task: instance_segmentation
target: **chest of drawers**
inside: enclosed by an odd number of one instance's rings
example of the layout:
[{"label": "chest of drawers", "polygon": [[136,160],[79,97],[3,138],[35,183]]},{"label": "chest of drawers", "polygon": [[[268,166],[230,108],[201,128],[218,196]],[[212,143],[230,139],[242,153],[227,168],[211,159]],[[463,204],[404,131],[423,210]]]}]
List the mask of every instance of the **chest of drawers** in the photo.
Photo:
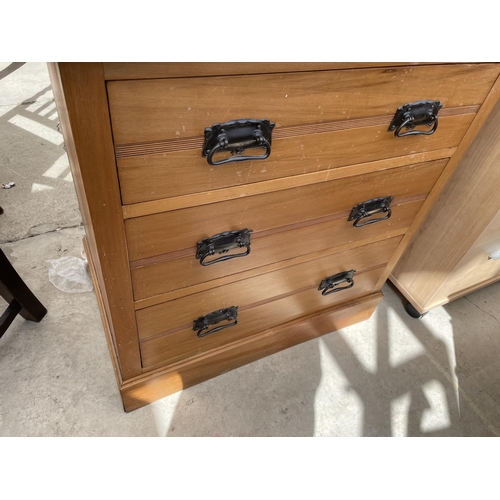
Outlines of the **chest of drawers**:
[{"label": "chest of drawers", "polygon": [[124,408],[128,411],[277,351],[368,318],[382,299],[381,289],[415,231],[500,95],[499,64],[321,63],[148,63],[56,63],[48,65],[87,236],[85,243]]}]

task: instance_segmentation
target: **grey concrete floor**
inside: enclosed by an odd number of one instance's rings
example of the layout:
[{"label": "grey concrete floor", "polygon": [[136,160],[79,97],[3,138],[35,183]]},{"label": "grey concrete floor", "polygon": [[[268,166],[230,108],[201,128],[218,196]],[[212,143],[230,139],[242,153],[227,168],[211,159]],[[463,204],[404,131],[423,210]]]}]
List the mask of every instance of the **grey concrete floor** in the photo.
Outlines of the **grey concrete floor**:
[{"label": "grey concrete floor", "polygon": [[67,255],[80,257],[83,231],[67,159],[63,149],[45,64],[0,63],[0,182],[17,182],[12,190],[0,190],[0,204],[6,212],[0,216],[0,244],[14,266],[50,312],[39,325],[17,318],[0,341],[0,436],[499,436],[500,428],[500,282],[429,313],[420,321],[406,315],[400,297],[389,284],[384,287],[385,299],[370,320],[289,349],[173,395],[128,414],[123,411],[112,368],[94,292],[71,294],[59,291],[49,281],[45,261]]}]

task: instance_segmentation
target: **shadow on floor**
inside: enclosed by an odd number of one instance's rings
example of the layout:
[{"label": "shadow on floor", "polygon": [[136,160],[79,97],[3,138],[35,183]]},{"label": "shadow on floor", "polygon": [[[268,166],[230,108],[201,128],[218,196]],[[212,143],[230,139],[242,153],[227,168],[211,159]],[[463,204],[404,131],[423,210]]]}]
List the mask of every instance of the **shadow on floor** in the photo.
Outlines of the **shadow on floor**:
[{"label": "shadow on floor", "polygon": [[[33,234],[37,234],[68,225],[78,225],[81,219],[67,156],[63,146],[63,138],[58,129],[58,117],[50,85],[41,88],[17,105],[0,108],[0,178],[2,183],[15,182],[15,187],[8,190],[0,189],[0,205],[3,209],[0,243],[4,243],[17,240]],[[27,63],[13,63],[1,72],[2,78],[6,78]],[[44,225],[37,230],[31,228]],[[33,82],[33,89],[38,86]]]},{"label": "shadow on floor", "polygon": [[25,64],[27,64],[24,62],[13,62],[8,66],[0,71],[0,80],[6,77],[21,67]]},{"label": "shadow on floor", "polygon": [[[405,312],[402,299],[386,286],[384,301],[370,320],[350,328],[323,336],[238,369],[236,377],[232,372],[182,391],[167,436],[353,436],[495,436],[492,425],[459,387],[456,373],[470,363],[472,353],[456,344],[472,342],[470,329],[465,328],[463,318],[439,319],[431,330],[424,321],[413,319]],[[499,359],[500,345],[496,339],[483,348],[490,349],[490,356]],[[484,328],[495,328],[490,321]],[[453,309],[460,309],[460,304],[454,304]],[[478,319],[470,317],[468,324]]]}]

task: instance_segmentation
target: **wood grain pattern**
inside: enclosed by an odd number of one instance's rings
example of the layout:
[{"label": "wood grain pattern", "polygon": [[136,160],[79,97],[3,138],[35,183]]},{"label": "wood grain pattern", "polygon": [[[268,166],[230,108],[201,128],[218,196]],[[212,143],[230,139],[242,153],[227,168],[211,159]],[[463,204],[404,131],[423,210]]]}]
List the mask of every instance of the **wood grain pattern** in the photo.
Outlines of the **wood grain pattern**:
[{"label": "wood grain pattern", "polygon": [[[169,292],[142,299],[135,302],[135,309],[139,310],[169,301],[174,300],[214,288],[224,286],[238,280],[245,280],[260,274],[270,273],[279,270],[289,265],[290,261],[281,261],[266,265],[261,267],[256,270],[242,271],[237,276],[231,275],[222,277],[215,280],[200,283],[186,288],[182,288]],[[358,246],[367,245],[381,240],[379,238],[367,238],[369,239],[349,243],[335,247],[335,249],[328,249],[295,257],[292,264],[296,265],[316,259],[320,259],[328,255],[333,251],[340,252],[351,250]],[[401,230],[387,232],[386,238],[393,238],[401,235]]]},{"label": "wood grain pattern", "polygon": [[[315,258],[296,265],[293,259],[287,261],[287,266],[273,272],[257,275],[251,278],[241,280],[219,287],[154,306],[136,311],[139,337],[141,341],[179,328],[192,327],[192,322],[199,317],[217,310],[235,305],[240,307],[240,311],[257,303],[274,300],[278,297],[306,288],[317,289],[321,281],[328,276],[353,269],[357,271],[356,276],[366,270],[384,265],[401,240],[401,236],[340,252],[332,252],[322,258]],[[335,293],[327,297],[322,297],[319,291],[320,304],[328,305],[330,300],[347,295],[347,293]]]},{"label": "wood grain pattern", "polygon": [[345,178],[391,169],[413,164],[430,162],[435,160],[449,158],[454,154],[456,148],[448,148],[424,153],[411,154],[404,156],[341,167],[325,171],[321,171],[261,182],[217,190],[175,197],[123,206],[123,218],[127,219],[198,206],[207,205],[214,203],[285,190]]},{"label": "wood grain pattern", "polygon": [[[457,294],[464,289],[471,289],[476,283],[488,282],[493,279],[500,279],[500,260],[489,259],[489,254],[485,247],[487,245],[480,247],[474,245],[458,263],[447,278],[443,283],[437,295],[439,297],[449,297]],[[496,251],[500,251],[500,233],[498,233],[491,246],[495,247]]]},{"label": "wood grain pattern", "polygon": [[51,67],[52,82],[65,139],[70,155],[71,166],[84,214],[90,253],[101,277],[101,292],[106,296],[113,336],[120,365],[121,376],[126,379],[136,376],[142,372],[135,319],[131,279],[126,247],[119,189],[111,132],[102,63],[54,63]]},{"label": "wood grain pattern", "polygon": [[[422,205],[424,196],[418,199],[397,205],[392,204],[392,217],[385,221],[355,229],[352,222],[347,221],[349,213],[345,212],[335,219],[317,224],[304,226],[290,230],[271,234],[261,237],[257,234],[251,238],[251,252],[247,257],[234,259],[208,266],[203,268],[195,257],[195,249],[190,249],[186,255],[172,260],[167,260],[171,254],[162,255],[163,261],[157,260],[155,264],[149,264],[147,260],[143,261],[143,267],[132,267],[132,278],[135,300],[139,300],[195,285],[229,277],[236,281],[242,272],[253,270],[254,274],[259,274],[264,266],[322,250],[332,249],[345,244],[371,240],[376,241],[384,239],[390,235],[403,234]],[[229,283],[226,278],[223,283]],[[215,281],[213,286],[218,286]]]},{"label": "wood grain pattern", "polygon": [[380,292],[326,310],[320,314],[315,313],[284,324],[221,348],[208,354],[190,358],[164,368],[153,370],[146,374],[122,385],[121,392],[125,410],[132,411],[158,399],[234,369],[261,358],[328,333],[368,319],[380,302],[383,296]]},{"label": "wood grain pattern", "polygon": [[500,183],[500,143],[498,139],[500,133],[500,80],[485,103],[486,108],[479,111],[477,121],[471,127],[469,137],[464,139],[450,162],[458,163],[456,155],[470,144],[482,124],[486,120],[484,128],[463,157],[422,226],[394,269],[393,274],[402,290],[407,289],[415,302],[423,311],[428,310],[437,302],[442,302],[440,288],[457,264],[464,256],[500,209],[500,200],[497,187]]},{"label": "wood grain pattern", "polygon": [[105,62],[104,67],[106,80],[121,80],[169,78],[208,76],[241,75],[265,73],[275,73],[309,71],[319,71],[343,69],[350,69],[376,67],[392,67],[417,65],[442,64],[440,63],[382,62],[372,62],[368,63],[358,62],[275,62],[271,63],[253,62],[236,62],[228,63],[206,62],[159,62],[153,63]]},{"label": "wood grain pattern", "polygon": [[201,155],[201,148],[148,156],[136,156],[117,160],[123,204],[131,204],[236,186],[331,169],[339,167],[448,148],[456,148],[473,119],[473,114],[441,118],[438,131],[430,136],[415,136],[402,139],[394,137],[394,133],[386,131],[390,120],[383,126],[376,126],[273,140],[271,157],[264,161],[253,161],[234,163],[212,168]]},{"label": "wood grain pattern", "polygon": [[93,284],[103,324],[104,331],[114,371],[119,388],[123,382],[120,370],[120,364],[117,356],[117,352],[113,336],[113,332],[109,318],[108,313],[106,309],[103,295],[101,291],[101,284],[98,279],[92,255],[88,243],[88,236],[83,236],[83,245],[88,263],[89,269]]},{"label": "wood grain pattern", "polygon": [[373,198],[391,195],[396,199],[429,192],[448,160],[438,160],[432,162],[322,183],[289,190],[249,197],[210,205],[210,208],[202,206],[127,220],[125,222],[130,261],[136,260],[192,247],[203,238],[226,231],[247,228],[258,232],[316,219],[350,210],[356,204]]},{"label": "wood grain pattern", "polygon": [[[300,125],[278,128],[273,130],[273,140],[278,139],[282,139],[312,134],[318,134],[355,129],[380,126],[384,126],[386,132],[392,118],[392,116],[380,116],[357,119],[351,119],[339,121]],[[115,146],[116,158],[122,158],[176,152],[194,149],[202,149],[204,142],[204,137],[189,137],[191,138],[172,139],[168,139],[160,141],[151,141],[139,143],[119,145]],[[439,119],[453,117],[461,115],[467,115],[476,114],[480,106],[477,105],[441,109],[439,113]],[[430,136],[422,136],[420,138],[429,138]],[[412,139],[418,139],[418,137],[412,136]]]},{"label": "wood grain pattern", "polygon": [[290,296],[249,309],[239,309],[238,314],[238,325],[212,334],[200,339],[196,334],[191,325],[187,328],[161,337],[156,337],[141,343],[141,350],[144,368],[151,369],[166,364],[174,363],[188,357],[205,353],[264,330],[275,327],[285,322],[292,321],[305,315],[315,312],[320,312],[326,305],[331,306],[342,303],[347,304],[348,300],[369,294],[373,289],[383,269],[379,268],[361,274],[355,278],[355,287],[324,297],[314,288],[296,293]]},{"label": "wood grain pattern", "polygon": [[[491,220],[487,226],[472,244],[468,251],[459,261],[450,273],[446,276],[441,277],[441,282],[437,293],[433,296],[432,301],[433,309],[437,300],[441,304],[451,301],[451,297],[456,297],[464,295],[463,290],[471,291],[478,289],[477,285],[485,283],[489,283],[500,280],[500,261],[488,258],[492,253],[500,251],[500,210]],[[429,304],[424,307],[428,308]]]},{"label": "wood grain pattern", "polygon": [[494,64],[476,65],[455,65],[316,72],[168,80],[136,80],[107,82],[108,94],[115,144],[124,144],[203,135],[204,129],[214,124],[242,118],[270,119],[279,127],[384,115],[393,116],[399,106],[405,103],[426,99],[439,99],[445,107],[469,106],[482,103],[498,75],[500,66]]}]

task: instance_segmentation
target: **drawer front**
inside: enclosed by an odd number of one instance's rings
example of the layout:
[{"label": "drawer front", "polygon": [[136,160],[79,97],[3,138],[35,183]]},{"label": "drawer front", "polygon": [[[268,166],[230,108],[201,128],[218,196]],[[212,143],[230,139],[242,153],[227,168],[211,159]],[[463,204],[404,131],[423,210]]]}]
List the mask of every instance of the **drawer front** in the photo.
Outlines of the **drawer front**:
[{"label": "drawer front", "polygon": [[251,335],[293,320],[314,312],[318,312],[333,305],[349,301],[356,297],[366,295],[373,291],[376,284],[384,269],[383,267],[355,275],[355,287],[323,297],[316,289],[301,291],[286,297],[247,309],[238,309],[238,325],[208,335],[202,338],[198,338],[191,325],[160,337],[155,337],[140,343],[143,368],[150,368],[156,365],[174,362],[221,347],[236,341],[247,338]]},{"label": "drawer front", "polygon": [[273,139],[271,156],[264,161],[249,161],[230,163],[214,167],[207,164],[207,160],[201,154],[203,141],[189,145],[190,149],[161,151],[157,154],[142,154],[157,151],[151,147],[140,151],[134,150],[124,151],[117,161],[123,205],[131,204],[236,186],[327,170],[340,167],[413,154],[457,147],[475,115],[469,113],[460,115],[439,117],[439,128],[435,134],[428,136],[424,135],[396,138],[393,132],[387,131],[391,118],[387,117],[381,120],[383,125],[363,126],[353,124],[353,128],[345,130],[340,124],[337,130],[327,132]]},{"label": "drawer front", "polygon": [[380,197],[393,196],[395,200],[428,193],[438,178],[448,160],[438,160],[431,162],[383,171],[281,191],[179,210],[126,220],[125,225],[130,260],[134,261],[172,252],[196,247],[196,243],[207,237],[224,232],[248,228],[256,233],[294,224],[312,221],[335,214],[349,211],[360,202]]},{"label": "drawer front", "polygon": [[108,82],[107,87],[114,140],[117,145],[202,136],[205,128],[217,123],[250,118],[272,120],[277,128],[303,124],[310,124],[394,114],[397,108],[405,103],[428,99],[440,100],[446,108],[481,104],[498,75],[498,66],[493,64],[453,65],[388,68],[380,69],[327,71],[319,72],[180,79],[115,81]]},{"label": "drawer front", "polygon": [[[400,242],[401,236],[383,241],[358,247],[354,249],[328,255],[324,257],[295,265],[292,259],[289,266],[272,272],[239,281],[143,309],[136,311],[139,337],[143,339],[183,327],[189,326],[197,318],[213,311],[233,306],[248,307],[260,302],[272,300],[280,296],[296,292],[305,288],[317,289],[323,279],[335,274],[353,269],[361,274],[365,271],[384,266]],[[323,297],[318,291],[319,304],[329,305],[329,297]],[[330,297],[342,297],[343,292],[333,293]]]},{"label": "drawer front", "polygon": [[[251,237],[250,254],[244,257],[228,260],[207,266],[201,266],[194,249],[189,249],[185,256],[133,268],[131,272],[135,299],[139,300],[214,280],[223,280],[224,284],[241,279],[240,273],[248,271],[258,274],[266,271],[259,268],[307,254],[330,249],[343,245],[368,239],[381,240],[397,234],[403,234],[412,222],[424,202],[424,195],[419,199],[399,204],[391,204],[392,215],[389,219],[361,227],[353,227],[353,221],[348,221],[349,212],[342,213],[335,219],[316,224],[308,225],[259,237]],[[232,252],[241,254],[241,249]],[[374,216],[382,218],[385,214]],[[211,286],[219,286],[218,282]]]}]

